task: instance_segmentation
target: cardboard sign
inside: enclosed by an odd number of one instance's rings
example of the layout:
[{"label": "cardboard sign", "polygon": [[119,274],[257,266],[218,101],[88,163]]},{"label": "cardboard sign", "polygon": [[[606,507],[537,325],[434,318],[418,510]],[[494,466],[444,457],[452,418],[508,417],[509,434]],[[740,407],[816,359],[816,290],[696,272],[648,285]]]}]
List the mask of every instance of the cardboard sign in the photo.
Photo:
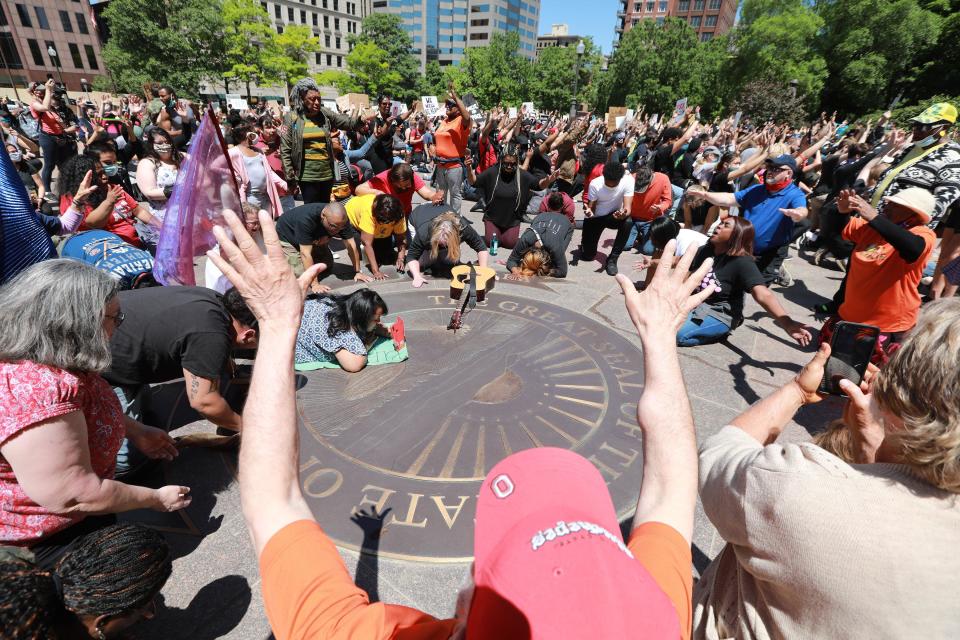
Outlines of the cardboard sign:
[{"label": "cardboard sign", "polygon": [[537,118],[537,112],[533,102],[525,102],[521,104],[524,109],[526,117],[531,118]]},{"label": "cardboard sign", "polygon": [[403,113],[407,111],[406,106],[404,103],[397,101],[391,101],[390,116],[395,118],[399,116]]},{"label": "cardboard sign", "polygon": [[321,101],[323,107],[335,112],[338,110],[338,106],[336,100],[327,100],[325,99]]},{"label": "cardboard sign", "polygon": [[347,112],[351,111],[353,107],[357,107],[362,110],[367,108],[370,104],[369,98],[366,94],[358,93],[349,93],[336,98],[336,104],[342,112]]},{"label": "cardboard sign", "polygon": [[509,111],[508,114],[510,118],[516,118],[517,116],[518,111],[516,107],[509,107]]},{"label": "cardboard sign", "polygon": [[461,100],[466,107],[470,115],[472,121],[476,123],[484,123],[484,116],[482,111],[474,96],[470,93],[465,93],[461,98]]},{"label": "cardboard sign", "polygon": [[421,101],[424,112],[428,118],[432,118],[436,116],[443,115],[445,112],[445,105],[440,104],[436,96],[421,96]]},{"label": "cardboard sign", "polygon": [[229,108],[241,111],[248,110],[249,106],[246,100],[241,98],[233,98],[228,101]]},{"label": "cardboard sign", "polygon": [[634,120],[635,115],[635,111],[632,109],[627,109],[626,116],[626,121],[630,121]]},{"label": "cardboard sign", "polygon": [[621,129],[626,119],[626,116],[617,116],[615,119],[615,123],[616,129]]},{"label": "cardboard sign", "polygon": [[651,115],[650,122],[650,126],[655,127],[658,125],[660,117],[657,113]]}]

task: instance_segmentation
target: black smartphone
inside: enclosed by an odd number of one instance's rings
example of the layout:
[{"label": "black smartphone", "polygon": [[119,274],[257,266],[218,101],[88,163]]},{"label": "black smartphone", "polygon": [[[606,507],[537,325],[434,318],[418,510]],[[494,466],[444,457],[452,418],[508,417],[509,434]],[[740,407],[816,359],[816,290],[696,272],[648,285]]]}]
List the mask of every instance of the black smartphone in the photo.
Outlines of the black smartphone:
[{"label": "black smartphone", "polygon": [[834,395],[845,395],[838,384],[843,378],[859,385],[862,380],[875,349],[880,332],[877,326],[841,321],[835,325],[831,343],[831,355],[826,364],[822,381],[818,390],[822,393]]}]

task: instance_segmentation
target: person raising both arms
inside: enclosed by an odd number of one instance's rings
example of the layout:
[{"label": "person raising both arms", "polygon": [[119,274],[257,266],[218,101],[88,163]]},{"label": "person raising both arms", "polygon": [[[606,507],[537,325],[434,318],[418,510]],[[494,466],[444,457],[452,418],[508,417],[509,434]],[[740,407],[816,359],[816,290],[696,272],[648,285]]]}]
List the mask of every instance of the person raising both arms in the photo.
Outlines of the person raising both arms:
[{"label": "person raising both arms", "polygon": [[446,115],[434,134],[434,140],[436,168],[435,177],[437,186],[444,192],[446,203],[459,212],[462,201],[463,161],[467,154],[467,144],[472,124],[469,112],[457,93],[452,82],[448,86],[449,97],[446,101]]}]

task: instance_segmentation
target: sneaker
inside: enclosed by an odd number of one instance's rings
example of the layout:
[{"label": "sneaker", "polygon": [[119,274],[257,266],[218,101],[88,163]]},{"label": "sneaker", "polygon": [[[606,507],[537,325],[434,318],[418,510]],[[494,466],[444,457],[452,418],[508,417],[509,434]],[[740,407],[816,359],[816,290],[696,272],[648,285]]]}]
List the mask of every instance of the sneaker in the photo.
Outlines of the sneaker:
[{"label": "sneaker", "polygon": [[931,285],[933,280],[933,276],[926,276],[921,278],[920,284],[923,285],[927,286]]},{"label": "sneaker", "polygon": [[618,273],[618,269],[616,261],[608,260],[605,266],[606,273],[611,276],[616,276]]},{"label": "sneaker", "polygon": [[818,266],[822,266],[822,259],[826,256],[828,252],[826,248],[822,248],[816,251],[814,255],[813,260],[814,264]]},{"label": "sneaker", "polygon": [[778,276],[775,281],[779,286],[784,287],[790,287],[793,281],[791,277],[784,267],[781,267]]}]

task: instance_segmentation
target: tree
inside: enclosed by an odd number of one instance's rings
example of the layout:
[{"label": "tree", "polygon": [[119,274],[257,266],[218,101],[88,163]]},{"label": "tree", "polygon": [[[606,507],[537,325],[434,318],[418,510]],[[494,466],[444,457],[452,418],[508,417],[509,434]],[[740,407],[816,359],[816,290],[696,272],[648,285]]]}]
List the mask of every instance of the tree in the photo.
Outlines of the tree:
[{"label": "tree", "polygon": [[826,54],[830,75],[826,90],[826,101],[835,108],[854,113],[883,108],[900,92],[910,88],[924,68],[923,57],[939,58],[956,47],[955,40],[943,49],[933,50],[941,31],[943,18],[935,12],[924,7],[920,0],[894,0],[882,2],[871,0],[846,0],[842,2],[824,2],[817,7],[825,22],[825,28],[821,40],[821,48]]},{"label": "tree", "polygon": [[250,96],[250,82],[258,80],[268,80],[271,73],[267,69],[266,61],[269,51],[276,49],[275,39],[276,35],[271,25],[269,15],[257,0],[223,0],[224,40],[226,51],[227,68],[224,75],[245,83],[248,100]]},{"label": "tree", "polygon": [[390,72],[397,74],[398,80],[387,85],[394,87],[395,98],[407,100],[415,99],[420,78],[418,60],[410,53],[413,43],[411,37],[403,27],[403,21],[397,14],[373,13],[362,20],[360,33],[348,36],[348,42],[353,49],[362,44],[373,44],[386,53],[386,58],[389,62]]},{"label": "tree", "polygon": [[745,117],[749,118],[756,124],[761,124],[769,120],[779,123],[787,122],[797,127],[804,121],[807,111],[804,105],[805,99],[802,94],[794,95],[787,83],[780,83],[767,79],[758,79],[747,82],[742,88],[730,107],[731,111],[742,111]]},{"label": "tree", "polygon": [[283,83],[288,96],[291,83],[307,75],[308,70],[307,57],[321,50],[319,39],[313,36],[310,28],[304,25],[289,25],[282,34],[277,34],[272,40],[272,44],[265,53],[264,62],[267,81]]},{"label": "tree", "polygon": [[144,83],[154,81],[169,85],[186,97],[198,96],[201,82],[220,75],[224,67],[224,57],[222,5],[219,0],[113,0],[107,6],[102,16],[110,32],[110,38],[103,48],[103,58],[116,90],[141,94]]},{"label": "tree", "polygon": [[529,91],[530,97],[539,109],[567,112],[573,99],[573,89],[575,70],[577,70],[577,102],[591,101],[592,93],[590,86],[601,66],[603,58],[599,48],[594,45],[591,38],[585,37],[582,41],[584,45],[584,54],[578,58],[576,51],[576,45],[572,44],[562,47],[551,47],[540,50],[536,61],[532,65]]},{"label": "tree", "polygon": [[601,112],[610,106],[644,105],[649,113],[669,113],[679,98],[687,97],[690,105],[701,105],[705,115],[713,115],[713,109],[720,110],[722,77],[726,72],[728,54],[723,40],[717,43],[701,43],[692,28],[683,20],[667,19],[661,26],[650,20],[642,21],[627,32],[609,62],[608,71],[599,78],[597,89],[597,107]]},{"label": "tree", "polygon": [[361,42],[353,47],[346,59],[349,72],[354,90],[376,97],[379,93],[386,93],[392,96],[402,95],[401,83],[403,78],[400,73],[394,69],[389,53],[372,42]]},{"label": "tree", "polygon": [[824,27],[824,20],[803,0],[743,0],[741,25],[734,31],[732,42],[736,51],[734,63],[731,67],[731,78],[739,88],[753,80],[766,79],[776,82],[798,81],[799,94],[806,95],[806,107],[811,110],[818,106],[827,75],[827,65],[818,45],[818,35]]},{"label": "tree", "polygon": [[499,32],[494,34],[488,46],[467,48],[460,66],[463,72],[457,87],[458,91],[471,91],[483,109],[487,109],[502,102],[518,104],[529,99],[529,86],[531,62],[519,53],[519,35],[514,32]]}]

